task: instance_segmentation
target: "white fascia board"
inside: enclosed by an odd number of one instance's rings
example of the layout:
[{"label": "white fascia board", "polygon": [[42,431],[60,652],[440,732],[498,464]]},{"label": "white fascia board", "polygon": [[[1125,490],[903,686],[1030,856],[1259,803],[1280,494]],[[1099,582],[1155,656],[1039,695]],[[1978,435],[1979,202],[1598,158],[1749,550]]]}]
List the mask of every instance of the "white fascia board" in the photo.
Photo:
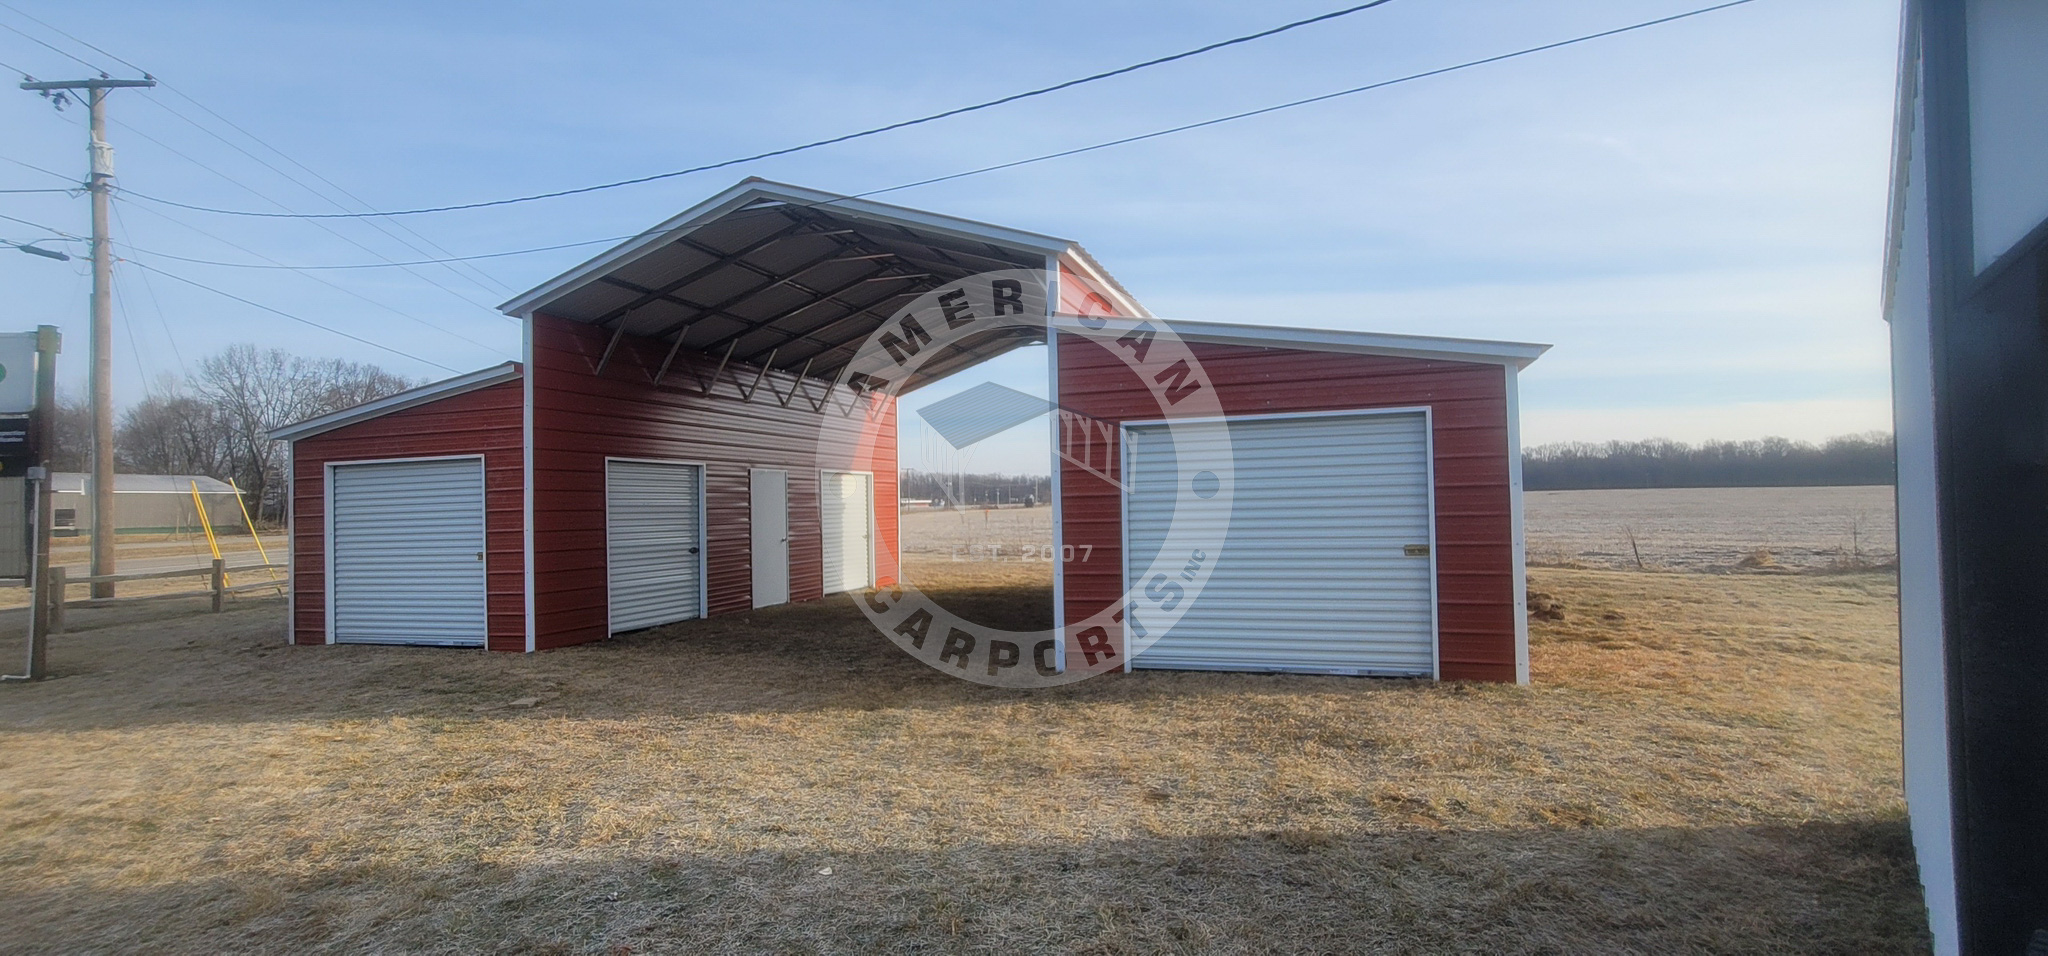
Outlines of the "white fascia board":
[{"label": "white fascia board", "polygon": [[1155,318],[1153,314],[1145,307],[1089,253],[1078,242],[1069,246],[1060,260],[1113,297],[1113,303],[1122,314],[1142,318]]},{"label": "white fascia board", "polygon": [[581,286],[716,219],[763,200],[806,206],[830,206],[834,216],[896,223],[973,242],[987,242],[1029,251],[1057,254],[1073,244],[1068,240],[797,186],[750,178],[704,201],[500,306],[501,311],[515,316],[534,312],[569,290]]},{"label": "white fascia board", "polygon": [[[1156,318],[1150,320],[1164,324],[1183,340],[1252,347],[1341,352],[1508,365],[1518,369],[1526,367],[1551,347],[1545,344],[1245,324]],[[1056,327],[1079,331],[1084,330],[1077,317],[1061,315],[1055,319]]]},{"label": "white fascia board", "polygon": [[273,429],[268,435],[272,440],[293,441],[444,398],[518,379],[522,373],[518,362],[507,362],[499,365],[432,383],[325,415]]}]

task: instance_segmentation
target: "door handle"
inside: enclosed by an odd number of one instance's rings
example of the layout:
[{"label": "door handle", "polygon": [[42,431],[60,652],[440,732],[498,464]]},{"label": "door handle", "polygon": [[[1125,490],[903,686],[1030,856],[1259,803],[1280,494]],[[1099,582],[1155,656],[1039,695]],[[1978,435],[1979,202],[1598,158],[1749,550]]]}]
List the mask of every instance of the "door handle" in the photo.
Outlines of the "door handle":
[{"label": "door handle", "polygon": [[476,552],[476,560],[481,561],[485,560],[485,552],[481,551]]},{"label": "door handle", "polygon": [[688,549],[688,553],[692,554],[696,554],[700,553],[700,548],[693,546]]}]

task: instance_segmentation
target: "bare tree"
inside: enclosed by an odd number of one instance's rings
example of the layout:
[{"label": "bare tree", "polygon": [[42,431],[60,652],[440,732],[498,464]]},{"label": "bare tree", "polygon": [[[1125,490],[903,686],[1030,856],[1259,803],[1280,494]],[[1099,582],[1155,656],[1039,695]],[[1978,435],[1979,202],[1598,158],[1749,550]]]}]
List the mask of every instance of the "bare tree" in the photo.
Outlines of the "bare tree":
[{"label": "bare tree", "polygon": [[91,426],[91,410],[89,400],[79,396],[60,394],[54,412],[55,447],[50,451],[51,468],[56,471],[81,472],[89,471],[92,447]]},{"label": "bare tree", "polygon": [[235,481],[263,512],[274,515],[281,511],[283,449],[267,435],[275,427],[346,408],[409,388],[413,383],[371,364],[297,357],[281,349],[262,350],[247,344],[234,346],[200,361],[192,387],[195,396],[209,406]]}]

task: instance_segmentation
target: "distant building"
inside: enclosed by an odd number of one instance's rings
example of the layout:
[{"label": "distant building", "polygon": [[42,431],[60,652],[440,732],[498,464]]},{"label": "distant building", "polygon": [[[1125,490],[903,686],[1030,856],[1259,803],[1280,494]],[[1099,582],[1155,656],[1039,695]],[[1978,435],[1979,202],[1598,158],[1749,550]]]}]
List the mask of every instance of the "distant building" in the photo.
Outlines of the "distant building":
[{"label": "distant building", "polygon": [[[116,533],[200,533],[202,527],[193,494],[195,484],[214,533],[246,533],[247,527],[234,485],[206,476],[116,474]],[[89,492],[90,476],[84,473],[54,473],[52,486],[53,534],[60,537],[90,534],[94,526],[93,497]]]}]

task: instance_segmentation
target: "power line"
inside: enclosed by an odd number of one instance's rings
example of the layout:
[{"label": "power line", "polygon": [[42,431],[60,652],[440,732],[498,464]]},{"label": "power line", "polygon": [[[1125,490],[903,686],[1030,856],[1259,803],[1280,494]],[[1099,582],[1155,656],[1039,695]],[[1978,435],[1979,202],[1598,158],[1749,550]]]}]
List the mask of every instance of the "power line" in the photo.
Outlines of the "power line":
[{"label": "power line", "polygon": [[1325,22],[1380,6],[1392,0],[1374,0],[1177,53],[966,106],[815,141],[693,167],[588,186],[496,200],[399,210],[347,213],[290,214],[245,210],[232,210],[177,202],[131,192],[136,197],[201,212],[263,218],[366,218],[405,216],[491,207],[576,195],[673,178],[772,158],[867,137],[1032,98],[1253,41],[1310,25]]},{"label": "power line", "polygon": [[89,49],[147,76],[148,71],[91,43],[74,36],[51,24],[21,10],[11,4],[0,2],[0,8],[6,9]]},{"label": "power line", "polygon": [[76,182],[75,178],[43,167],[8,157],[0,156],[0,160],[38,172],[69,182]]},{"label": "power line", "polygon": [[108,73],[100,67],[59,48],[43,40],[10,25],[0,22],[0,29],[4,29],[14,33],[80,64],[104,76]]},{"label": "power line", "polygon": [[89,241],[82,237],[76,236],[39,223],[6,215],[0,213],[0,218],[9,221],[39,229],[67,240],[76,241]]},{"label": "power line", "polygon": [[340,336],[365,345],[455,374],[457,369],[376,342],[242,297],[176,274],[162,270],[135,260],[127,260],[137,267],[198,288],[305,325]]},{"label": "power line", "polygon": [[[1330,93],[1095,144],[859,193],[844,198],[855,199],[939,183],[1133,143],[1294,108],[1574,45],[1664,24],[1751,3],[1756,0],[1731,0],[1723,3],[1653,20],[1431,70]],[[811,205],[826,205],[839,200],[828,200]]]},{"label": "power line", "polygon": [[55,193],[68,193],[74,191],[69,189],[49,188],[35,188],[33,189],[0,189],[0,194],[32,194]]},{"label": "power line", "polygon": [[[265,159],[253,153],[165,103],[150,99],[152,104],[176,117],[288,181],[337,209],[346,209],[347,207]],[[447,258],[436,261],[448,267],[450,272],[467,281],[475,281],[472,277],[454,268],[452,264],[464,261],[445,249],[438,247],[430,240],[402,224],[394,221],[394,223],[440,252]],[[431,256],[431,253],[392,231],[390,227],[376,219],[364,219],[363,222],[379,232],[422,256]],[[471,266],[469,271],[486,282],[502,289],[506,286],[502,281]],[[288,210],[291,208],[273,199],[268,199],[275,205]],[[186,96],[187,100],[205,109],[204,105]],[[275,147],[267,147],[276,152]]]},{"label": "power line", "polygon": [[[317,276],[295,269],[311,280],[428,328],[496,354],[501,354],[499,348],[479,341],[448,328]],[[159,211],[145,207],[137,207],[145,212],[256,257],[268,260],[268,256],[237,244]]]},{"label": "power line", "polygon": [[[849,196],[807,204],[807,208],[833,204],[848,199],[863,198],[1032,164],[1213,126],[1508,60],[1643,29],[1747,4],[1755,0],[1735,0],[1665,17],[1422,72],[1298,100],[1085,146],[862,192]],[[645,232],[632,236],[557,245],[461,258],[491,258],[636,238]],[[352,264],[277,267],[303,270],[381,268],[384,264],[360,263]],[[191,261],[214,265],[250,268],[267,268],[247,263],[231,263],[195,259]]]},{"label": "power line", "polygon": [[[153,309],[180,370],[187,381],[191,378],[190,370],[182,356],[182,351],[177,344],[177,337],[173,332],[147,272],[139,273]],[[114,213],[124,232],[129,231],[120,210],[120,205],[115,205]]]},{"label": "power line", "polygon": [[251,269],[305,271],[375,269],[510,257],[604,243],[614,243],[636,238],[637,235],[613,237],[469,256],[401,262],[361,263],[310,265],[232,262],[185,257],[142,249],[126,243],[116,243],[159,258],[198,264]]},{"label": "power line", "polygon": [[[366,209],[370,204],[334,182],[178,88],[158,80],[159,85],[207,113],[254,142],[313,176]],[[347,207],[287,173],[164,103],[153,99],[148,101],[215,138],[338,209]],[[0,2],[0,6],[71,41],[149,76],[149,72],[129,61],[10,4]],[[447,258],[446,263],[463,262],[461,258],[405,224],[393,222],[397,227],[414,236]],[[430,254],[391,232],[378,222],[370,221],[372,227],[424,256]],[[504,282],[472,266],[467,269],[488,283],[507,289]],[[455,271],[454,265],[447,265],[451,272]]]},{"label": "power line", "polygon": [[[124,129],[164,149],[174,155],[281,209],[290,209],[284,203],[224,172],[126,124],[119,124]],[[313,221],[315,227],[386,262],[393,260],[374,249],[340,232],[325,222]],[[488,306],[448,287],[429,277],[408,268],[407,271],[415,277],[472,306],[488,310]]]}]

